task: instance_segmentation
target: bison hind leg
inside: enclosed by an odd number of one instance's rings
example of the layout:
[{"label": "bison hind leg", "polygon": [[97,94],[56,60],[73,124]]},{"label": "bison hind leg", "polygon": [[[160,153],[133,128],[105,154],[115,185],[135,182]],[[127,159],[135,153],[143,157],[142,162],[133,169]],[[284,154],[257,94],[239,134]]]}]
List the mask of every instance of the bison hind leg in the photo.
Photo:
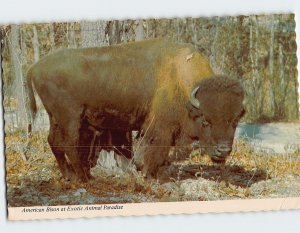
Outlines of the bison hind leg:
[{"label": "bison hind leg", "polygon": [[71,165],[68,161],[63,150],[62,144],[63,140],[62,132],[58,126],[57,124],[51,123],[50,126],[50,130],[48,138],[48,142],[58,164],[58,166],[64,178],[68,180],[73,180],[75,177],[75,173]]},{"label": "bison hind leg", "polygon": [[53,153],[54,154],[60,170],[63,176],[66,180],[73,181],[75,178],[75,173],[72,167],[67,160],[65,156],[64,152],[54,149],[56,148],[51,147],[51,149]]}]

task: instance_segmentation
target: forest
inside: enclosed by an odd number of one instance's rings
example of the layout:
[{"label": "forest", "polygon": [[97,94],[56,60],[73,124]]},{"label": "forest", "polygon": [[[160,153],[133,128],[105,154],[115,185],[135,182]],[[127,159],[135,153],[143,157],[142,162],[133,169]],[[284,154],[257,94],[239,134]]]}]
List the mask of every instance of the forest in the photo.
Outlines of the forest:
[{"label": "forest", "polygon": [[[216,74],[223,74],[240,79],[246,91],[246,105],[247,113],[243,120],[250,123],[283,122],[293,122],[299,119],[297,68],[295,22],[293,14],[283,14],[279,15],[262,15],[227,17],[168,19],[124,20],[85,22],[87,21],[77,22],[10,25],[1,27],[3,81],[4,85],[4,106],[7,110],[12,111],[11,118],[12,125],[6,123],[6,127],[11,128],[15,124],[20,130],[27,125],[26,86],[24,78],[29,67],[44,56],[62,48],[74,48],[100,46],[106,46],[151,38],[169,38],[169,40],[193,44],[208,60]],[[47,124],[47,119],[42,119],[40,124]]]},{"label": "forest", "polygon": [[[134,170],[134,178],[129,174],[120,176],[97,168],[94,173],[101,176],[102,190],[96,189],[98,179],[87,185],[71,184],[59,178],[59,173],[47,142],[47,131],[50,124],[42,103],[38,101],[38,115],[34,125],[34,134],[29,137],[27,127],[30,120],[27,91],[26,74],[29,67],[47,55],[64,48],[75,48],[108,46],[151,38],[166,38],[172,41],[191,44],[206,57],[215,73],[222,74],[239,79],[246,93],[245,102],[246,114],[240,122],[247,123],[272,123],[280,122],[299,124],[299,104],[297,60],[296,51],[295,14],[263,15],[185,18],[162,19],[116,20],[82,21],[78,22],[59,22],[11,25],[0,25],[1,53],[1,64],[3,84],[3,100],[5,127],[5,149],[9,205],[19,206],[28,205],[100,203],[158,201],[199,200],[213,200],[237,198],[260,198],[272,196],[298,195],[300,190],[299,179],[299,150],[288,156],[266,157],[261,154],[257,154],[242,140],[235,143],[232,155],[227,167],[227,178],[220,178],[220,170],[205,157],[200,157],[198,152],[193,153],[183,164],[174,164],[172,169],[167,171],[172,181],[161,185],[155,182],[143,180]],[[290,186],[285,184],[286,179],[292,180],[293,188],[288,194],[283,190],[289,190]],[[121,159],[116,159],[116,166],[123,167]],[[276,192],[279,181],[284,185]]]}]

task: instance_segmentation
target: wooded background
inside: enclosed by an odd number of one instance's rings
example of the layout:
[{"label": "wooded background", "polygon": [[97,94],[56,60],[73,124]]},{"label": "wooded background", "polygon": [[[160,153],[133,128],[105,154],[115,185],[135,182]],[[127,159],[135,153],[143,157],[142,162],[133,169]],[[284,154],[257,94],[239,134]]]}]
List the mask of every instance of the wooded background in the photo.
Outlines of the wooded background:
[{"label": "wooded background", "polygon": [[[247,113],[243,120],[245,122],[258,123],[299,121],[299,114],[297,68],[295,21],[294,14],[279,14],[277,15],[260,15],[227,17],[158,19],[130,20],[102,20],[91,22],[85,21],[77,22],[6,25],[2,26],[0,32],[1,44],[4,104],[5,114],[5,131],[10,132],[26,129],[29,120],[26,84],[26,73],[29,67],[45,55],[53,53],[56,49],[106,46],[151,38],[168,38],[173,41],[189,43],[195,46],[209,61],[215,73],[227,75],[241,80],[246,92],[246,105]],[[36,122],[37,128],[48,128],[48,118],[40,102],[40,110]]]}]

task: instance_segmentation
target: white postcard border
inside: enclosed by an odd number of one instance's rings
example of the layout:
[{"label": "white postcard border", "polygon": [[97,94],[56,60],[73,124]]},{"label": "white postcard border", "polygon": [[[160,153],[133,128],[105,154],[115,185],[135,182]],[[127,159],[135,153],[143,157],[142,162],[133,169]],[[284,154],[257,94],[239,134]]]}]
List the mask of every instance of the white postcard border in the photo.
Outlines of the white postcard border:
[{"label": "white postcard border", "polygon": [[187,214],[206,213],[219,213],[259,211],[267,211],[300,209],[300,197],[293,198],[256,199],[240,200],[206,201],[195,201],[173,202],[147,203],[106,204],[84,205],[43,206],[21,207],[8,207],[8,220],[27,220],[50,219],[78,218],[85,217],[89,218],[96,217],[130,216],[157,215]]}]

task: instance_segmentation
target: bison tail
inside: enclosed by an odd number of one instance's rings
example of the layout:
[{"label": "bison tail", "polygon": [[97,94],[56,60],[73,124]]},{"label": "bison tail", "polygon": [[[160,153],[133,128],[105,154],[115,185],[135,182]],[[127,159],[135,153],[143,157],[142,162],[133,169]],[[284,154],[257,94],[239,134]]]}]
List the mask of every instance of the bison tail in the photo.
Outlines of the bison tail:
[{"label": "bison tail", "polygon": [[29,114],[30,116],[30,121],[28,127],[28,132],[31,133],[32,129],[32,125],[34,121],[37,111],[36,101],[35,98],[34,93],[32,80],[33,76],[32,69],[29,69],[28,73],[27,74],[27,82],[28,94],[28,98],[30,110]]}]

